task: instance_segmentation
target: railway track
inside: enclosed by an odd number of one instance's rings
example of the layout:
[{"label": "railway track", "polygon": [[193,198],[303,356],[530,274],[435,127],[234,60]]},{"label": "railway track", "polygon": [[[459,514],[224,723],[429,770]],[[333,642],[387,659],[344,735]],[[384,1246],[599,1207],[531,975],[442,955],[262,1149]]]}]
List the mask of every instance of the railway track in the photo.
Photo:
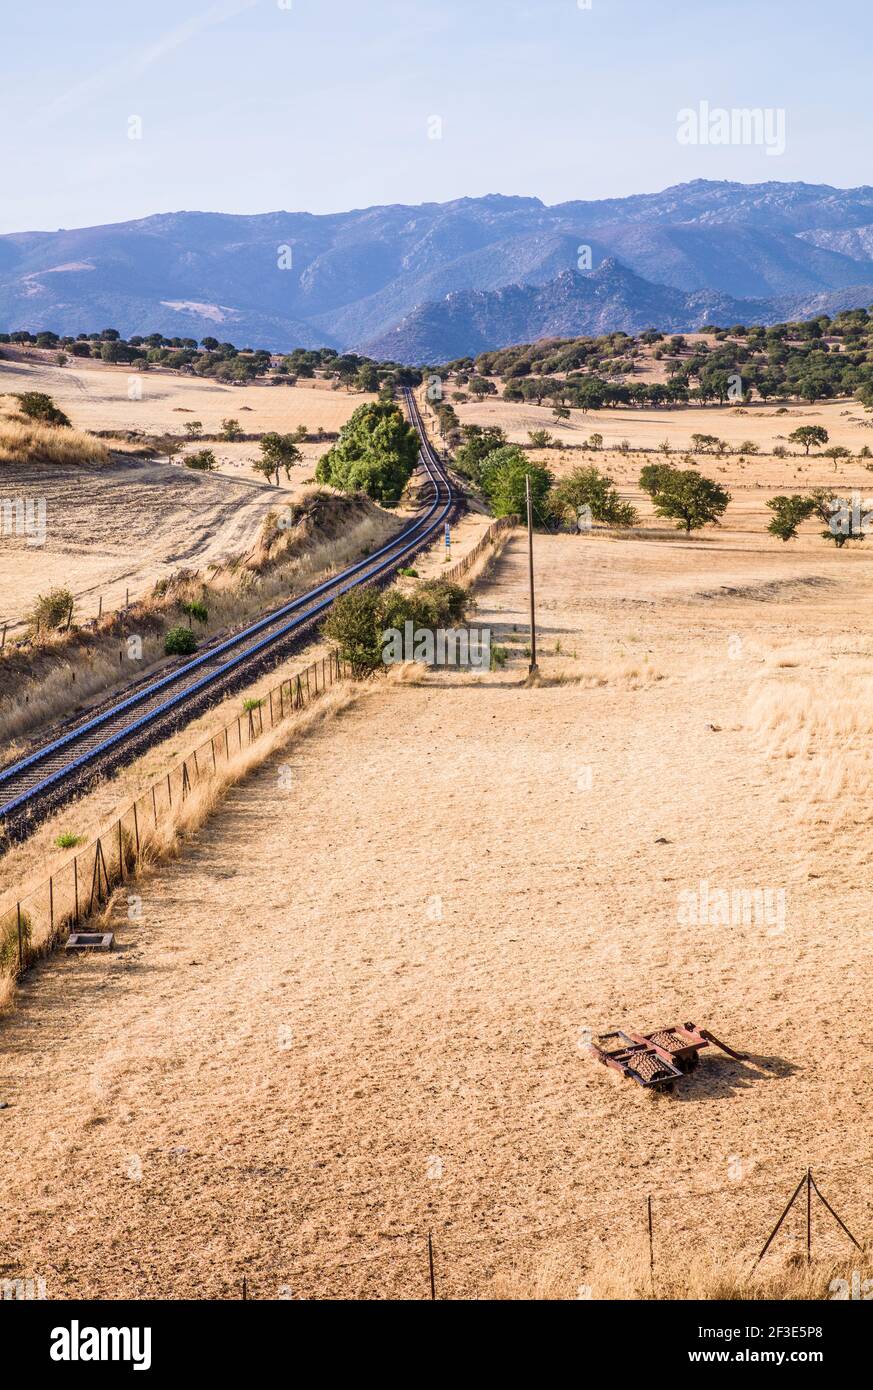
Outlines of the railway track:
[{"label": "railway track", "polygon": [[433,492],[429,505],[389,543],[307,592],[154,678],[145,678],[82,720],[70,723],[44,744],[0,772],[0,826],[11,839],[24,838],[33,826],[91,781],[110,772],[214,703],[287,657],[340,595],[365,584],[386,582],[408,558],[427,546],[454,512],[458,499],[441,461],[429,441],[412,391],[404,390],[406,408],[420,440],[419,460]]}]

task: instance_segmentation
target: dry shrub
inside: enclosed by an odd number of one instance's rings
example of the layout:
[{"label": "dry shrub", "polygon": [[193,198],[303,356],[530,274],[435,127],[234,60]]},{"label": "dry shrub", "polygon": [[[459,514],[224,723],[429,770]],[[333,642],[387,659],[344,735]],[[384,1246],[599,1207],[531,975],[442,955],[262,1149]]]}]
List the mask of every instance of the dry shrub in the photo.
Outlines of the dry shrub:
[{"label": "dry shrub", "polygon": [[757,1268],[750,1259],[717,1259],[701,1252],[683,1260],[674,1258],[656,1270],[653,1284],[645,1242],[632,1241],[616,1251],[599,1253],[583,1272],[556,1258],[533,1259],[511,1271],[498,1273],[484,1292],[487,1298],[524,1301],[582,1299],[601,1301],[699,1300],[708,1301],[826,1301],[834,1298],[833,1280],[846,1280],[851,1288],[852,1273],[859,1270],[862,1281],[873,1276],[873,1250],[840,1259],[814,1260],[809,1264],[799,1255],[781,1259],[770,1253]]},{"label": "dry shrub", "polygon": [[627,690],[637,690],[649,688],[665,679],[664,675],[655,669],[644,664],[625,662],[618,662],[579,673],[563,670],[552,673],[540,670],[538,674],[528,677],[526,684],[533,686],[558,686],[569,685],[589,689],[609,687]]},{"label": "dry shrub", "polygon": [[790,758],[807,753],[815,746],[827,745],[844,747],[848,742],[867,738],[873,731],[873,671],[862,670],[857,672],[836,672],[817,675],[814,683],[785,683],[765,679],[754,693],[750,704],[747,726],[764,742],[768,756]]}]

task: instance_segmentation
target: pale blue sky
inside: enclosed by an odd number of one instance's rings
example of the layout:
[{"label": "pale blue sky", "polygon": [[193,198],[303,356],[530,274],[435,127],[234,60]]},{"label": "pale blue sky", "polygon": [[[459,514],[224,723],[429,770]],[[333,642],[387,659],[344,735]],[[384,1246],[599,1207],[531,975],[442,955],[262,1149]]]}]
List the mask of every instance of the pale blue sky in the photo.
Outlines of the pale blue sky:
[{"label": "pale blue sky", "polygon": [[[0,232],[107,223],[177,209],[253,212],[281,209],[327,212],[381,203],[435,201],[490,192],[535,195],[550,203],[651,191],[692,178],[826,182],[845,187],[870,181],[873,132],[869,96],[873,6],[863,0],[591,0],[590,10],[571,0],[151,0],[142,5],[110,0],[47,0],[18,6],[4,0],[0,53],[2,190]],[[784,107],[787,120],[787,152],[770,158],[761,147],[682,146],[676,140],[676,113],[703,100],[717,107]],[[428,117],[442,117],[443,139],[428,140]],[[142,117],[142,140],[128,139],[130,116]]]}]

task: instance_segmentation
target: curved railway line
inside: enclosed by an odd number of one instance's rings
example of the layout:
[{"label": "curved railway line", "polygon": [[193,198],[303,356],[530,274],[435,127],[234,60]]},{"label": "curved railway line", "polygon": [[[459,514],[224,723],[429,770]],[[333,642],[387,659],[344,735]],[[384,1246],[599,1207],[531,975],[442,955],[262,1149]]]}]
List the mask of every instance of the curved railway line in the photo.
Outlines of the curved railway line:
[{"label": "curved railway line", "polygon": [[420,440],[419,458],[434,494],[427,508],[386,545],[303,594],[156,677],[145,678],[86,717],[63,728],[55,737],[0,772],[0,825],[11,838],[23,838],[38,821],[77,792],[88,780],[107,774],[188,721],[208,706],[282,661],[339,596],[361,585],[386,582],[404,561],[425,547],[455,511],[459,500],[437,453],[429,442],[412,390],[404,389],[406,407]]}]

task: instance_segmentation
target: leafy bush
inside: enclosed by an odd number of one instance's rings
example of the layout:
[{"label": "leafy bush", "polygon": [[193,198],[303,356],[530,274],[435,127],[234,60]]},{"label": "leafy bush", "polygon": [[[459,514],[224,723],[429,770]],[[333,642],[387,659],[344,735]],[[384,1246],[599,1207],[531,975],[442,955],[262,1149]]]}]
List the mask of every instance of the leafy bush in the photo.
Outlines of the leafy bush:
[{"label": "leafy bush", "polygon": [[56,630],[65,625],[68,620],[74,600],[71,590],[66,587],[57,587],[45,594],[38,596],[27,618],[30,629],[34,631]]},{"label": "leafy bush", "polygon": [[548,430],[540,428],[528,432],[528,436],[530,447],[535,448],[550,448],[554,443],[554,437]]},{"label": "leafy bush", "polygon": [[489,454],[506,445],[507,441],[505,433],[500,427],[485,427],[472,424],[462,426],[461,433],[463,442],[455,455],[454,462],[456,470],[478,486],[481,482],[482,465]]},{"label": "leafy bush", "polygon": [[217,466],[217,461],[213,450],[205,448],[197,452],[189,455],[183,460],[186,467],[198,471],[214,471]]},{"label": "leafy bush", "polygon": [[381,636],[384,626],[382,619],[384,599],[381,593],[369,587],[354,589],[339,597],[333,604],[322,629],[324,636],[338,647],[343,657],[357,670],[375,670],[381,663]]},{"label": "leafy bush", "polygon": [[27,418],[46,425],[71,428],[71,422],[67,415],[57,407],[49,394],[33,391],[14,393],[14,398],[18,401],[20,412]]},{"label": "leafy bush", "polygon": [[82,842],[82,837],[69,832],[64,832],[56,837],[55,846],[61,849],[67,849],[74,848]]},{"label": "leafy bush", "polygon": [[323,635],[337,645],[343,658],[358,670],[374,670],[382,667],[383,633],[389,629],[401,631],[408,620],[418,629],[454,627],[464,620],[469,599],[467,590],[442,578],[422,582],[408,594],[395,585],[382,593],[369,588],[353,590],[336,600],[323,626]]},{"label": "leafy bush", "polygon": [[208,609],[204,603],[195,600],[182,604],[182,611],[189,617],[205,625],[208,621]]},{"label": "leafy bush", "polygon": [[197,643],[193,633],[189,628],[182,626],[177,626],[168,630],[165,637],[164,651],[166,655],[188,655],[194,653],[197,648]]}]

